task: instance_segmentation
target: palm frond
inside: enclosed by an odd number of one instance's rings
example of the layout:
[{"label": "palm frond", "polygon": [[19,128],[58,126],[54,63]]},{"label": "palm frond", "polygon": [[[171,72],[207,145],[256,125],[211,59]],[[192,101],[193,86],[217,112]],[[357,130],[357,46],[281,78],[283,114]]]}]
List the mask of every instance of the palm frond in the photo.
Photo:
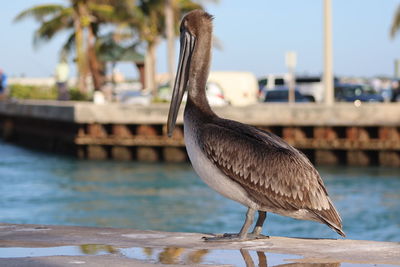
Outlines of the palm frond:
[{"label": "palm frond", "polygon": [[75,48],[75,34],[73,33],[72,32],[63,46],[61,51],[62,51],[61,53],[69,54],[72,53]]},{"label": "palm frond", "polygon": [[33,18],[38,21],[43,21],[49,16],[53,16],[57,14],[66,8],[62,5],[54,4],[50,4],[48,5],[40,5],[29,8],[25,10],[20,13],[14,18],[14,22],[18,22],[24,19],[29,18]]},{"label": "palm frond", "polygon": [[73,28],[73,22],[71,18],[72,9],[66,9],[58,15],[50,20],[43,22],[40,26],[36,31],[34,35],[34,46],[36,47],[43,41],[47,41],[54,37],[57,34],[61,32],[66,29]]},{"label": "palm frond", "polygon": [[114,7],[110,5],[98,4],[93,3],[89,3],[88,6],[88,10],[90,14],[90,22],[93,23],[99,24],[100,23],[111,23],[117,20],[116,13]]},{"label": "palm frond", "polygon": [[101,4],[89,3],[88,5],[91,12],[95,13],[102,14],[109,16],[111,14],[115,11],[115,8],[113,6],[109,5]]},{"label": "palm frond", "polygon": [[400,26],[400,5],[399,5],[395,13],[392,23],[390,32],[390,36],[393,40],[398,30],[399,32]]}]

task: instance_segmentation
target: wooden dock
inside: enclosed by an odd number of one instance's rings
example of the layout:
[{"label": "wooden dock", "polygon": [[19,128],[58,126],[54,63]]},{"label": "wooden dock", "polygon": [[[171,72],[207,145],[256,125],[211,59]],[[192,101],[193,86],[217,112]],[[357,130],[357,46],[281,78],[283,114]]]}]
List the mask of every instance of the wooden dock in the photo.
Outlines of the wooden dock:
[{"label": "wooden dock", "polygon": [[[172,138],[166,137],[166,124],[169,105],[165,104],[156,104],[149,106],[140,106],[117,104],[97,105],[87,102],[27,101],[17,101],[13,102],[0,102],[0,132],[5,140],[54,152],[68,153],[81,158],[103,159],[180,162],[187,160],[183,139],[182,112],[178,117],[178,125]],[[313,103],[297,103],[292,105],[284,104],[260,104],[244,107],[225,107],[215,108],[216,113],[223,117],[250,124],[272,132],[283,138],[289,143],[301,150],[316,164],[330,165],[343,164],[364,166],[369,165],[395,166],[400,167],[400,103],[367,103],[357,107],[351,103],[339,103],[331,107]]]}]

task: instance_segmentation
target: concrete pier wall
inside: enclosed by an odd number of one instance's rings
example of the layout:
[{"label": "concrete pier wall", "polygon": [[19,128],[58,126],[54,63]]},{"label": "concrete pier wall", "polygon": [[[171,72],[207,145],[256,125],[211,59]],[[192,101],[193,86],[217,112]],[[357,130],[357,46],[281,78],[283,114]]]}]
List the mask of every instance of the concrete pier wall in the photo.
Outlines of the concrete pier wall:
[{"label": "concrete pier wall", "polygon": [[[166,137],[166,123],[169,106],[165,104],[156,104],[149,106],[141,106],[117,104],[97,105],[87,102],[31,101],[18,101],[14,102],[0,102],[0,129],[4,139],[57,152],[66,152],[84,158],[98,159],[113,158],[118,160],[165,161],[182,161],[187,160],[183,139],[182,116],[182,108],[178,120],[178,126],[172,139]],[[283,138],[289,143],[300,149],[315,163],[328,165],[343,164],[364,166],[374,164],[388,166],[400,166],[400,105],[396,103],[388,103],[384,104],[372,103],[363,104],[358,107],[351,103],[339,103],[331,107],[312,103],[289,104],[272,104],[260,104],[244,107],[234,107],[230,106],[215,108],[215,112],[222,117],[253,125],[274,133]]]},{"label": "concrete pier wall", "polygon": [[344,263],[349,263],[358,265],[377,266],[381,264],[400,265],[400,244],[396,242],[382,242],[339,239],[326,239],[278,237],[250,241],[222,242],[205,242],[202,237],[211,235],[198,233],[178,233],[124,229],[85,227],[65,226],[0,224],[0,237],[1,241],[0,256],[0,266],[70,266],[76,264],[82,264],[86,266],[161,266],[165,264],[174,264],[171,266],[228,266],[256,266],[254,262],[261,266],[339,266]]},{"label": "concrete pier wall", "polygon": [[[351,103],[338,103],[329,107],[322,104],[312,103],[297,103],[292,105],[277,103],[270,103],[239,107],[227,106],[213,108],[218,115],[222,117],[253,125],[268,126],[274,125],[289,126],[395,126],[400,127],[400,103],[365,103],[358,107]],[[20,116],[50,120],[58,120],[78,123],[125,124],[165,124],[168,114],[169,104],[153,104],[149,106],[129,105],[114,103],[103,105],[97,105],[89,102],[24,100],[0,102],[0,115]],[[182,107],[177,123],[182,123]]]}]

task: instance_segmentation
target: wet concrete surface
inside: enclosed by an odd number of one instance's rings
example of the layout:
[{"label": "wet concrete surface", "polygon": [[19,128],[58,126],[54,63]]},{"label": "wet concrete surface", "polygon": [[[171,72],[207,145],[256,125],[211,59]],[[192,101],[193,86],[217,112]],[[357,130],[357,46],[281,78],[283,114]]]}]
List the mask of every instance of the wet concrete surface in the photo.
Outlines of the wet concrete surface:
[{"label": "wet concrete surface", "polygon": [[62,226],[0,224],[0,266],[134,266],[247,266],[324,266],[328,267],[339,266],[395,266],[400,265],[400,242],[381,242],[339,239],[313,239],[278,237],[272,237],[266,239],[236,242],[205,242],[202,237],[211,235],[196,233],[178,233],[107,228]]}]

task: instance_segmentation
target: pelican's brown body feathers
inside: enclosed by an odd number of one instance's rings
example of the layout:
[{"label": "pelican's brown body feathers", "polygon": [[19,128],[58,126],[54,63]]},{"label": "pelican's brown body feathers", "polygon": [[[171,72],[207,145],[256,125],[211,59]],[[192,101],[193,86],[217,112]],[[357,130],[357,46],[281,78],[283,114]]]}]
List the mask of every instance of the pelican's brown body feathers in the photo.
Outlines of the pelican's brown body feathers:
[{"label": "pelican's brown body feathers", "polygon": [[[269,132],[263,131],[255,127],[234,121],[221,118],[215,115],[199,116],[193,114],[202,112],[202,108],[196,107],[195,103],[189,102],[185,110],[185,117],[192,117],[192,123],[199,125],[195,129],[199,146],[211,162],[217,166],[220,171],[233,181],[241,186],[247,193],[249,198],[259,205],[257,209],[300,219],[312,220],[324,223],[343,236],[341,217],[332,204],[319,173],[304,154],[288,144],[279,137]],[[196,121],[193,117],[201,118]]]},{"label": "pelican's brown body feathers", "polygon": [[265,218],[265,212],[271,212],[300,219],[312,220],[324,223],[343,236],[341,219],[330,199],[320,176],[306,156],[274,134],[263,131],[255,127],[219,117],[211,110],[206,97],[206,84],[208,76],[211,57],[212,31],[212,17],[204,11],[196,10],[185,16],[181,24],[181,50],[177,75],[168,118],[168,134],[171,136],[184,92],[189,92],[184,115],[184,127],[185,141],[188,154],[194,168],[201,178],[212,188],[223,195],[248,207],[248,212],[245,223],[239,234],[240,238],[246,238],[248,228],[251,224],[254,211],[259,210],[259,216],[254,233],[259,233]]}]

